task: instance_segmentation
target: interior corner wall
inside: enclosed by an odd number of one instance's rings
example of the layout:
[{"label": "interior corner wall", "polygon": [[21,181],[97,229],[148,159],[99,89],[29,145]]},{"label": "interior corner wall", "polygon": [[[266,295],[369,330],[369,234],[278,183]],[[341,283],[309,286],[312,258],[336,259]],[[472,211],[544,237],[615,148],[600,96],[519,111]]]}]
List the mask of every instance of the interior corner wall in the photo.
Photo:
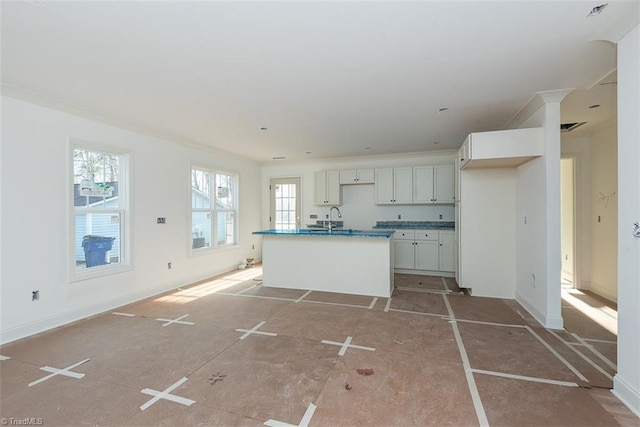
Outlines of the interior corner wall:
[{"label": "interior corner wall", "polygon": [[516,171],[516,298],[543,326],[552,329],[562,329],[563,323],[561,313],[560,282],[561,266],[560,251],[560,102],[545,103],[520,124],[517,128],[544,127],[544,155],[520,166]]},{"label": "interior corner wall", "polygon": [[[2,235],[0,285],[0,342],[4,343],[89,316],[205,278],[234,269],[242,259],[256,256],[252,245],[258,241],[250,232],[260,227],[260,167],[257,163],[224,153],[201,150],[55,110],[14,98],[2,96],[1,210],[0,215]],[[121,148],[132,153],[132,201],[131,214],[132,270],[76,282],[69,282],[70,263],[68,242],[70,234],[69,177],[70,138]],[[189,182],[191,162],[238,174],[240,182],[239,246],[190,255],[190,195]],[[32,290],[40,290],[40,299],[32,302],[31,295]],[[166,217],[166,225],[156,225],[156,217]],[[172,270],[167,269],[167,262],[172,262]]]}]

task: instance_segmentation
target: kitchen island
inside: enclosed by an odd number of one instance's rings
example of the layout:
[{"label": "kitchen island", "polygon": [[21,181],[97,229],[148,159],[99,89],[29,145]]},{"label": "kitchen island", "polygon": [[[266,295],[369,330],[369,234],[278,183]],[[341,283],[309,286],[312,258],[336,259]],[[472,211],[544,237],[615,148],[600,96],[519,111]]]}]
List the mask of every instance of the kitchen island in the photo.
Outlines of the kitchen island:
[{"label": "kitchen island", "polygon": [[393,246],[391,240],[394,230],[335,230],[311,229],[253,231],[253,235],[263,235],[262,253],[263,273],[263,286],[321,291],[382,297],[390,297],[393,290]]}]

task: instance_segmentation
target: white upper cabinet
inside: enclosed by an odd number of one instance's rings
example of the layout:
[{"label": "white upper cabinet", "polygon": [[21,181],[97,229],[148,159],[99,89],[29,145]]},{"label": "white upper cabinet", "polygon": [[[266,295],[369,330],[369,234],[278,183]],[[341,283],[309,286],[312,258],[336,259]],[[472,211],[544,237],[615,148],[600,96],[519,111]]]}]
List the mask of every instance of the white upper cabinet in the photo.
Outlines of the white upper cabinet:
[{"label": "white upper cabinet", "polygon": [[413,204],[413,167],[401,167],[399,168],[375,168],[375,191],[377,204]]},{"label": "white upper cabinet", "polygon": [[315,172],[315,205],[341,205],[340,176],[340,172],[336,170],[334,171],[321,171]]},{"label": "white upper cabinet", "polygon": [[424,166],[414,167],[414,186],[413,203],[420,204],[453,204],[455,200],[455,190],[454,169],[454,165],[435,165],[433,166]]},{"label": "white upper cabinet", "polygon": [[358,169],[340,170],[340,184],[374,184],[374,169]]},{"label": "white upper cabinet", "polygon": [[526,129],[520,129],[473,133],[468,136],[463,145],[459,154],[461,154],[460,168],[516,167],[544,154],[544,137],[542,128],[530,128]]}]

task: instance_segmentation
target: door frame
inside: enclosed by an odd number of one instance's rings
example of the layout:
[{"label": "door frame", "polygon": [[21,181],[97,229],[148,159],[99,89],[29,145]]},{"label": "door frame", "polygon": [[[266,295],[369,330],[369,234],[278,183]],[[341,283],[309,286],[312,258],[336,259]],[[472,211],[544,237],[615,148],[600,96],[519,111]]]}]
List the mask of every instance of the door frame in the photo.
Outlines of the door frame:
[{"label": "door frame", "polygon": [[[573,257],[573,284],[575,289],[582,289],[580,267],[582,263],[582,252],[580,249],[584,243],[580,237],[581,233],[578,231],[582,229],[582,225],[578,207],[581,200],[580,193],[581,187],[582,185],[580,179],[581,174],[580,163],[578,154],[561,154],[561,160],[571,160],[573,165],[573,195],[572,199],[573,207],[572,235]],[[560,284],[562,281],[562,268],[561,271]]]},{"label": "door frame", "polygon": [[302,211],[302,177],[298,176],[292,176],[290,177],[273,177],[269,179],[269,228],[275,229],[275,185],[280,184],[288,184],[292,183],[296,184],[296,227],[301,229]]}]

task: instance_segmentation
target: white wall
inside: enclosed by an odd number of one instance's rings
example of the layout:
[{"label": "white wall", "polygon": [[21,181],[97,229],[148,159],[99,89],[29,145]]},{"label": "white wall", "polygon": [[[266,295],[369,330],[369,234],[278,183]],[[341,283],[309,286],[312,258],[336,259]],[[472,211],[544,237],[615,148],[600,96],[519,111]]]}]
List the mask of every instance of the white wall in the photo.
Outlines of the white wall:
[{"label": "white wall", "polygon": [[591,245],[591,269],[590,280],[588,289],[613,301],[617,301],[617,231],[618,227],[617,162],[617,130],[615,121],[611,126],[591,136],[590,140],[591,158],[591,216],[590,220],[592,242],[598,242]]},{"label": "white wall", "polygon": [[[1,174],[2,196],[1,227],[2,233],[1,310],[1,341],[6,342],[116,307],[123,304],[232,269],[245,257],[254,257],[259,249],[251,250],[252,244],[261,241],[249,233],[260,227],[260,165],[229,155],[200,150],[3,96],[2,101],[2,155]],[[132,270],[100,278],[69,283],[68,272],[70,260],[68,244],[70,221],[69,192],[70,138],[119,147],[132,152]],[[190,162],[238,173],[240,177],[240,243],[239,247],[190,256],[189,201],[189,172]],[[40,300],[31,302],[31,290],[40,290]],[[168,218],[166,225],[157,225],[155,219],[160,216]],[[167,270],[167,262],[172,262],[173,269]]]},{"label": "white wall", "polygon": [[635,27],[618,41],[618,198],[619,202],[618,221],[618,320],[618,372],[614,378],[614,394],[640,417],[640,245],[640,239],[632,236],[633,224],[640,221],[640,130],[640,27],[636,23]]},{"label": "white wall", "polygon": [[[562,157],[572,156],[577,159],[577,205],[576,218],[578,231],[576,236],[578,275],[580,281],[576,284],[579,289],[590,290],[612,301],[617,302],[617,230],[618,226],[617,161],[617,123],[614,119],[591,135],[565,135],[562,139]],[[602,196],[612,196],[605,200]]]},{"label": "white wall", "polygon": [[461,287],[470,288],[473,296],[515,299],[516,262],[515,207],[516,193],[515,168],[473,168],[461,170],[460,223],[460,252],[461,270],[459,274]]},{"label": "white wall", "polygon": [[[262,167],[262,228],[269,228],[269,194],[268,187],[270,178],[301,177],[302,193],[302,226],[316,222],[310,218],[311,213],[318,215],[318,219],[325,219],[330,207],[314,205],[314,171],[364,168],[414,166],[434,164],[453,164],[453,151],[415,155],[374,156],[355,159],[336,159],[304,162],[295,164],[275,162]],[[370,229],[379,220],[398,220],[399,213],[402,220],[440,220],[438,215],[443,214],[443,221],[455,221],[453,205],[375,205],[374,184],[362,184],[360,185],[343,185],[341,210],[345,227],[361,229]]]}]

